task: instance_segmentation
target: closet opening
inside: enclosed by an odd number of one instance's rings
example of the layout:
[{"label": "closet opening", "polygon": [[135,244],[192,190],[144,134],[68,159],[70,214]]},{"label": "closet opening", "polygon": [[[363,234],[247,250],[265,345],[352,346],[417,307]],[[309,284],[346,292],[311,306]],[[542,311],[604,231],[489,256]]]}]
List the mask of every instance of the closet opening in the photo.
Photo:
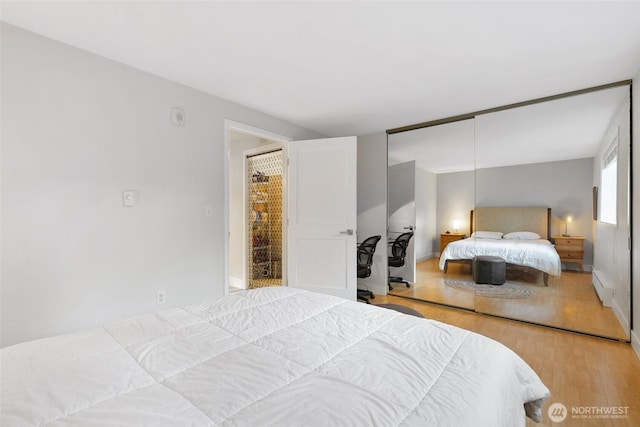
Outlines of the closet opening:
[{"label": "closet opening", "polygon": [[226,293],[266,286],[287,286],[287,228],[286,224],[287,212],[287,169],[284,164],[287,154],[287,146],[289,138],[248,125],[227,120],[225,124],[225,144],[227,154],[225,172],[227,179],[225,195],[227,209],[226,216],[226,233],[228,237],[225,242],[226,279]]},{"label": "closet opening", "polygon": [[282,148],[272,151],[256,154],[246,154],[246,192],[247,262],[246,270],[247,288],[251,289],[269,286],[283,286],[283,249],[284,245],[283,218],[283,178],[284,168]]}]

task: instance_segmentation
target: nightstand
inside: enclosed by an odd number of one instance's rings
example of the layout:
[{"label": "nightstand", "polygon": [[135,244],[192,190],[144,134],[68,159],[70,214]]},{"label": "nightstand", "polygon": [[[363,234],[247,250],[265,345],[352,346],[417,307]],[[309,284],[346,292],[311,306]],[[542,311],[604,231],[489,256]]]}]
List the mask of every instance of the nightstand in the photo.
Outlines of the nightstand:
[{"label": "nightstand", "polygon": [[586,237],[580,236],[552,236],[555,241],[555,247],[563,263],[574,263],[578,264],[580,271],[583,271],[584,243]]},{"label": "nightstand", "polygon": [[465,235],[461,233],[442,233],[441,235],[440,254],[442,254],[447,245],[452,242],[455,241],[461,240],[465,238]]}]

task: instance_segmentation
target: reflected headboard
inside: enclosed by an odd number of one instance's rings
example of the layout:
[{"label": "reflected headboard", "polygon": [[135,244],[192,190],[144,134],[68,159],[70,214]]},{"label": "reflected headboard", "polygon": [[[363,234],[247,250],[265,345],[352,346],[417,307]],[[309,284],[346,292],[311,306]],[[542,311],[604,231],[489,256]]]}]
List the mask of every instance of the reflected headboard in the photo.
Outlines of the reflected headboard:
[{"label": "reflected headboard", "polygon": [[486,208],[477,208],[471,211],[470,223],[472,232],[476,230],[485,231],[499,231],[505,233],[521,231],[529,231],[537,233],[543,238],[551,239],[550,224],[551,208],[541,207],[488,207]]}]

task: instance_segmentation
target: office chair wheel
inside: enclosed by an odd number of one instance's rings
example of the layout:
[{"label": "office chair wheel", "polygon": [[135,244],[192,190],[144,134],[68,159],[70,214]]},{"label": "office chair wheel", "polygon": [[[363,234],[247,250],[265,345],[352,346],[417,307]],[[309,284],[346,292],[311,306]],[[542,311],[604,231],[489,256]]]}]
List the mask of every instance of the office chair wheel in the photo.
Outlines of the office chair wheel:
[{"label": "office chair wheel", "polygon": [[409,288],[410,288],[410,284],[409,283],[405,283],[406,287]]}]

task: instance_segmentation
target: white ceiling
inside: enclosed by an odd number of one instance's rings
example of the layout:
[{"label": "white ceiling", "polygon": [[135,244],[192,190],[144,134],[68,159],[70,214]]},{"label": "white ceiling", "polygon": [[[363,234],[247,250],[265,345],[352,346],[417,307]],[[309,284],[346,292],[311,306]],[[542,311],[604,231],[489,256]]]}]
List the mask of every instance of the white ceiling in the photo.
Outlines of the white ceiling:
[{"label": "white ceiling", "polygon": [[22,2],[2,1],[2,20],[7,22],[152,73],[290,121],[331,136],[367,134],[401,126],[631,78],[640,66],[640,2],[363,2],[220,2],[116,1]]}]

